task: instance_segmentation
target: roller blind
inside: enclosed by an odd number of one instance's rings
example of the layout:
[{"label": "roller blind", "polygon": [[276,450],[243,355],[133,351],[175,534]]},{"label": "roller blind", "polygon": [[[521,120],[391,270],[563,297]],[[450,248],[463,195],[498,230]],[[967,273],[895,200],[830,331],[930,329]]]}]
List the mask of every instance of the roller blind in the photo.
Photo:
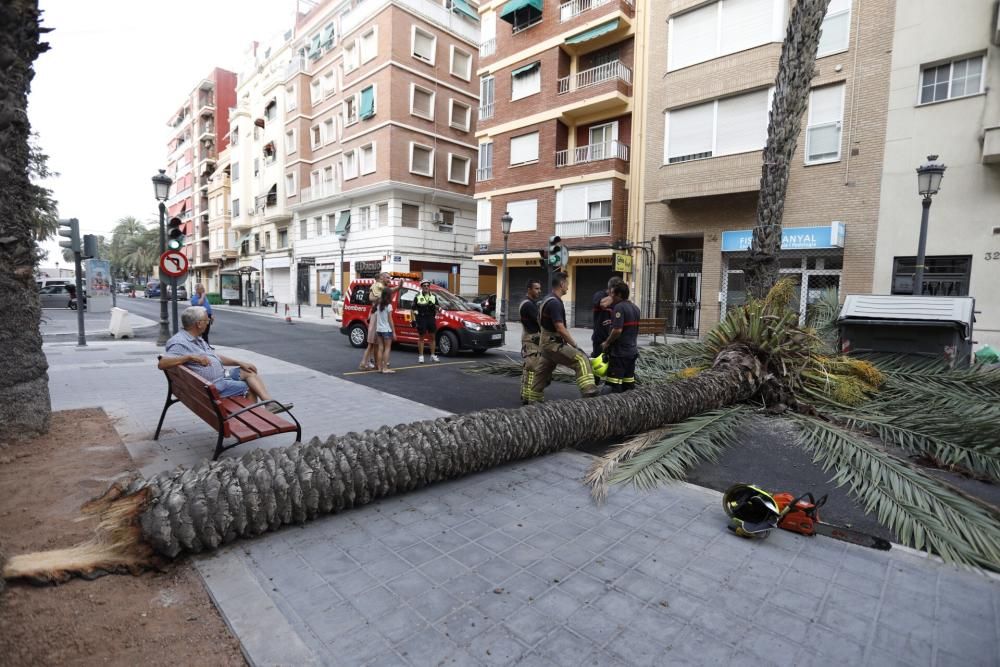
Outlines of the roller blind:
[{"label": "roller blind", "polygon": [[763,149],[766,141],[769,93],[767,89],[718,101],[716,143],[714,151],[715,156]]},{"label": "roller blind", "polygon": [[715,57],[717,49],[719,4],[715,3],[670,19],[669,57],[668,62],[670,71]]},{"label": "roller blind", "polygon": [[418,88],[414,88],[413,95],[413,107],[414,111],[426,116],[430,116],[432,112],[432,94],[425,90]]},{"label": "roller blind", "polygon": [[556,201],[556,221],[567,221],[584,220],[589,217],[589,205],[595,202],[610,201],[612,197],[612,181],[608,179],[599,181],[564,186],[558,191]]},{"label": "roller blind", "polygon": [[538,160],[538,142],[539,136],[538,132],[531,133],[510,139],[510,164],[514,165]]},{"label": "roller blind", "polygon": [[851,6],[851,0],[831,0],[821,28],[821,36],[817,52],[818,57],[834,52],[843,50],[847,48],[849,41]]},{"label": "roller blind", "polygon": [[423,174],[431,174],[431,151],[425,148],[411,144],[412,156],[412,164],[411,171]]},{"label": "roller blind", "polygon": [[537,199],[508,202],[507,211],[512,216],[512,221],[511,232],[529,231],[537,229]]},{"label": "roller blind", "polygon": [[836,85],[813,89],[810,96],[809,123],[811,125],[841,121],[844,85]]},{"label": "roller blind", "polygon": [[490,229],[491,225],[491,214],[492,208],[491,201],[481,199],[477,201],[477,229]]},{"label": "roller blind", "polygon": [[772,37],[772,24],[775,7],[775,0],[724,0],[722,5],[721,22],[720,54],[733,53],[769,42]]},{"label": "roller blind", "polygon": [[512,75],[512,94],[511,99],[516,100],[540,91],[540,63],[535,63],[532,65],[521,69],[516,73]]},{"label": "roller blind", "polygon": [[713,143],[713,129],[714,101],[680,110],[667,112],[667,148],[666,162],[684,161],[696,157],[710,157]]},{"label": "roller blind", "polygon": [[413,44],[413,54],[429,62],[434,61],[434,39],[429,35],[418,30],[415,30]]}]

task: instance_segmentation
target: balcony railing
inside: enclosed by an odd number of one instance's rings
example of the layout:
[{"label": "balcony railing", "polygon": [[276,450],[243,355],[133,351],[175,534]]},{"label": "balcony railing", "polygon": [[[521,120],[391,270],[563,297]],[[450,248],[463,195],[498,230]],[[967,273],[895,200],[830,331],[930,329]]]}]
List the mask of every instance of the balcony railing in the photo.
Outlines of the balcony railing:
[{"label": "balcony railing", "polygon": [[493,167],[491,166],[489,167],[477,168],[477,174],[476,172],[477,181],[485,181],[493,179]]},{"label": "balcony railing", "polygon": [[491,235],[491,231],[488,227],[483,229],[477,229],[475,238],[476,244],[483,245],[488,245],[490,241]]},{"label": "balcony railing", "polygon": [[629,160],[629,146],[616,140],[608,142],[599,143],[556,152],[555,162],[556,168],[599,161],[609,159]]},{"label": "balcony railing", "polygon": [[555,225],[555,231],[558,236],[565,237],[578,237],[609,236],[611,232],[611,217],[595,218],[583,220],[569,221],[557,221]]},{"label": "balcony railing", "polygon": [[[560,5],[560,22],[568,21],[586,11],[606,5],[615,0],[571,0]],[[630,6],[632,4],[631,0],[626,0]]]},{"label": "balcony railing", "polygon": [[305,203],[318,200],[323,198],[341,193],[340,185],[334,181],[324,181],[315,186],[304,188],[300,191],[299,203]]},{"label": "balcony railing", "polygon": [[494,113],[494,103],[490,103],[479,107],[479,120],[486,120],[493,117]]},{"label": "balcony railing", "polygon": [[255,197],[255,209],[257,213],[263,213],[266,207],[277,207],[277,194],[268,194],[262,195]]},{"label": "balcony railing", "polygon": [[303,73],[307,72],[307,62],[305,56],[296,56],[287,64],[284,78],[287,79],[299,73]]},{"label": "balcony railing", "polygon": [[618,78],[630,86],[632,82],[632,70],[618,60],[615,60],[596,67],[581,71],[574,76],[565,77],[558,80],[558,94],[563,94]]},{"label": "balcony railing", "polygon": [[487,57],[493,55],[496,51],[496,38],[491,38],[482,42],[479,49],[480,57]]}]

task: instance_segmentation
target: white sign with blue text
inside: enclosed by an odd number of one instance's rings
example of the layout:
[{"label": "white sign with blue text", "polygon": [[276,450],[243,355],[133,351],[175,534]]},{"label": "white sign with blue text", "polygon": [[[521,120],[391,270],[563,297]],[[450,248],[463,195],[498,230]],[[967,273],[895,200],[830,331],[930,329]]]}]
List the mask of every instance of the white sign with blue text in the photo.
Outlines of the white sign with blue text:
[{"label": "white sign with blue text", "polygon": [[[784,228],[782,233],[781,250],[817,249],[843,248],[846,234],[845,223],[838,221],[833,221],[829,226],[813,227]],[[746,251],[750,247],[752,240],[752,230],[724,231],[722,237],[722,252]]]}]

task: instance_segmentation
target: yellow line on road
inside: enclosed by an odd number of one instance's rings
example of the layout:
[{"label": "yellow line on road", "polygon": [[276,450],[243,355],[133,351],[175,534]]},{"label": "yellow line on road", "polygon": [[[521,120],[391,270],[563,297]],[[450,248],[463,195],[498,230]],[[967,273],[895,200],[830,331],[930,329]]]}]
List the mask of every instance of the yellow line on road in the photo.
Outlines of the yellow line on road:
[{"label": "yellow line on road", "polygon": [[[434,362],[401,367],[390,367],[394,370],[403,370],[438,367],[452,365],[456,365],[478,363],[477,361],[468,361],[442,362]],[[353,375],[371,373],[375,373],[379,372],[373,369],[363,371],[359,370],[355,371],[345,372],[344,375]]]}]

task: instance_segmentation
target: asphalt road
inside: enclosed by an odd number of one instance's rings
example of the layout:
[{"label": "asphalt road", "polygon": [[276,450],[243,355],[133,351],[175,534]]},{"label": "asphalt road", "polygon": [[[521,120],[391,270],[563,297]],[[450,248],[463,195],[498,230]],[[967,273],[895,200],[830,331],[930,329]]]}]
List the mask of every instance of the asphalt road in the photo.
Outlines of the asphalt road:
[{"label": "asphalt road", "polygon": [[[508,353],[492,350],[483,356],[465,355],[443,358],[440,364],[417,365],[415,349],[407,347],[394,348],[391,359],[396,375],[386,375],[356,370],[363,351],[352,348],[338,327],[303,323],[287,324],[280,320],[231,311],[217,311],[210,337],[213,343],[244,348],[452,412],[463,413],[487,408],[519,406],[519,379],[485,375],[471,375],[462,371],[472,365],[498,358]],[[746,429],[739,444],[725,450],[717,463],[700,464],[689,473],[688,482],[721,491],[738,482],[753,483],[773,491],[787,491],[797,495],[810,490],[816,496],[831,495],[822,513],[823,519],[893,540],[893,535],[849,496],[847,489],[838,489],[830,482],[832,475],[823,471],[804,450],[795,445],[796,433],[785,420],[760,416]],[[1000,488],[937,470],[932,473],[991,503],[1000,504]],[[159,320],[159,301],[138,298],[125,300],[124,307],[146,318]],[[578,394],[574,384],[555,383],[545,393],[549,400],[577,398]],[[598,454],[614,443],[590,443],[580,449]],[[156,338],[156,328],[137,331],[138,338]]]}]

